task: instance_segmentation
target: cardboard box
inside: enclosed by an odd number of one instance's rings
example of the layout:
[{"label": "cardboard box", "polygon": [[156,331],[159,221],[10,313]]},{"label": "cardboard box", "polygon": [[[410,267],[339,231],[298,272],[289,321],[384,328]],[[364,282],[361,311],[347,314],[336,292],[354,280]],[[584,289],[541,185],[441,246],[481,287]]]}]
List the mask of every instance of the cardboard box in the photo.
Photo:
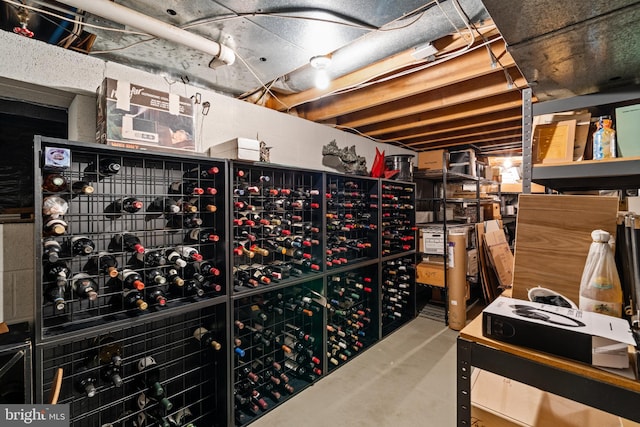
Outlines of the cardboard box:
[{"label": "cardboard box", "polygon": [[628,345],[636,346],[628,320],[585,311],[500,296],[483,310],[483,335],[501,341],[553,354],[597,366],[624,369],[629,367]]},{"label": "cardboard box", "polygon": [[97,91],[97,125],[96,142],[117,147],[144,150],[153,150],[173,152],[178,151],[196,151],[195,139],[194,112],[192,100],[178,95],[151,89],[125,81],[106,78]]},{"label": "cardboard box", "polygon": [[476,427],[544,427],[548,426],[559,427],[618,427],[638,424],[623,420],[616,416],[571,400],[546,392],[525,384],[479,369],[474,369],[471,375],[471,381],[472,417]]},{"label": "cardboard box", "polygon": [[469,249],[467,252],[467,276],[475,276],[479,272],[478,263],[478,249]]},{"label": "cardboard box", "polygon": [[229,159],[239,159],[253,161],[260,161],[260,141],[246,138],[234,138],[234,139],[209,147],[209,153],[210,157],[224,158]]},{"label": "cardboard box", "polygon": [[496,273],[500,286],[504,288],[508,288],[512,285],[513,281],[514,257],[509,246],[502,228],[497,230],[486,231],[484,235],[484,242],[488,252],[488,258]]},{"label": "cardboard box", "polygon": [[482,204],[482,220],[484,221],[494,219],[501,219],[501,211],[499,202],[493,202],[491,203],[486,203]]},{"label": "cardboard box", "polygon": [[421,252],[428,254],[433,254],[444,255],[445,241],[445,234],[443,228],[425,228],[419,230],[421,242]]},{"label": "cardboard box", "polygon": [[442,149],[438,150],[433,150],[421,152],[418,153],[418,157],[417,166],[418,169],[435,170],[443,170],[443,161],[446,150]]},{"label": "cardboard box", "polygon": [[444,257],[430,257],[430,261],[424,261],[416,265],[416,282],[419,283],[435,286],[444,287],[445,283],[445,274]]}]

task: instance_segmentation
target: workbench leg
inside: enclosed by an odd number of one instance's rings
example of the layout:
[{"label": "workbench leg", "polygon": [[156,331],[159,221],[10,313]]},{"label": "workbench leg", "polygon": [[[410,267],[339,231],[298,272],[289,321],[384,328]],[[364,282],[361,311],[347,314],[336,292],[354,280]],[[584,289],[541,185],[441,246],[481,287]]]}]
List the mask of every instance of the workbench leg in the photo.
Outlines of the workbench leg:
[{"label": "workbench leg", "polygon": [[464,339],[458,338],[457,341],[457,427],[467,427],[471,425],[471,343]]}]

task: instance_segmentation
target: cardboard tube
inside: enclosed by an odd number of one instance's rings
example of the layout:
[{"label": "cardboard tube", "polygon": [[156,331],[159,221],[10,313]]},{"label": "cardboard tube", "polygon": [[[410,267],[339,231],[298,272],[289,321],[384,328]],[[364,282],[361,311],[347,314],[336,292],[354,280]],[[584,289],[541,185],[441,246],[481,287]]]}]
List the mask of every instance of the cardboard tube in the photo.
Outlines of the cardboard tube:
[{"label": "cardboard tube", "polygon": [[448,235],[448,256],[447,275],[448,297],[448,307],[449,327],[454,330],[461,330],[466,325],[466,293],[467,283],[466,279],[467,261],[466,238],[466,233],[460,233],[450,232]]}]

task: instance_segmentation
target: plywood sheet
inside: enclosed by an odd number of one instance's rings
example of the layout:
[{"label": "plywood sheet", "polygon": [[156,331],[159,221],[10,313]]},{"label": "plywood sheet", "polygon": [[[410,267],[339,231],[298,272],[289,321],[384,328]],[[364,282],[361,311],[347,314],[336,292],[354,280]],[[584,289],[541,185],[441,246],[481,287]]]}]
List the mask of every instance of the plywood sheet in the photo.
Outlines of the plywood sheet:
[{"label": "plywood sheet", "polygon": [[580,280],[591,241],[590,233],[596,229],[603,229],[615,236],[618,201],[617,197],[570,195],[547,195],[521,194],[519,198],[519,205],[516,229],[516,241],[514,267],[513,297],[526,300],[528,289],[537,286],[547,287],[568,297],[577,304],[578,300]]}]

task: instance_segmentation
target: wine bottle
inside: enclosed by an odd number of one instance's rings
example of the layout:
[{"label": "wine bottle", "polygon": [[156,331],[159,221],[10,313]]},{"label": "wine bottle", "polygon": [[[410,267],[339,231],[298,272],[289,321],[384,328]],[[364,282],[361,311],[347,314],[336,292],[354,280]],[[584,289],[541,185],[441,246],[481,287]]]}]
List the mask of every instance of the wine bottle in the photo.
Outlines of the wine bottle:
[{"label": "wine bottle", "polygon": [[59,242],[52,237],[48,237],[43,242],[43,260],[50,262],[55,262],[59,259],[62,248]]},{"label": "wine bottle", "polygon": [[203,297],[205,292],[197,281],[192,279],[188,279],[190,280],[185,280],[182,287],[182,291],[185,296]]},{"label": "wine bottle", "polygon": [[145,221],[149,221],[153,219],[158,218],[164,214],[166,216],[170,216],[179,212],[180,208],[174,200],[168,197],[157,197],[151,202],[147,208],[147,213],[145,216]]},{"label": "wine bottle", "polygon": [[187,264],[187,263],[175,249],[168,249],[165,254],[167,261],[173,265],[177,268],[184,268]]},{"label": "wine bottle", "polygon": [[98,284],[89,274],[81,272],[76,274],[72,276],[71,281],[71,287],[78,298],[83,299],[87,299],[91,301],[95,301],[98,296]]},{"label": "wine bottle", "polygon": [[176,214],[170,216],[167,222],[166,227],[171,229],[190,228],[197,228],[201,226],[203,222],[203,220],[195,214]]},{"label": "wine bottle", "polygon": [[66,232],[68,225],[65,221],[60,218],[50,218],[45,221],[43,228],[43,236],[58,236],[62,235]]},{"label": "wine bottle", "polygon": [[55,219],[60,217],[66,214],[69,207],[67,201],[62,198],[58,196],[49,196],[43,199],[42,214],[46,216],[51,219]]},{"label": "wine bottle", "polygon": [[67,190],[68,184],[66,178],[60,174],[56,173],[50,173],[45,175],[44,180],[43,178],[42,188],[44,191],[57,193],[62,192]]},{"label": "wine bottle", "polygon": [[180,245],[175,247],[175,251],[185,260],[192,261],[201,261],[203,258],[197,249],[189,246]]},{"label": "wine bottle", "polygon": [[153,283],[157,285],[164,285],[167,281],[167,280],[162,270],[158,269],[159,268],[155,268],[153,269],[145,272],[145,279],[147,283]]},{"label": "wine bottle", "polygon": [[190,231],[185,235],[185,242],[201,243],[199,244],[218,242],[220,237],[212,231],[210,231],[199,229],[194,229]]},{"label": "wine bottle", "polygon": [[174,286],[181,287],[184,285],[184,279],[180,277],[179,272],[175,269],[169,269],[167,273],[167,281],[168,281],[170,285]]},{"label": "wine bottle", "polygon": [[75,236],[70,239],[71,252],[73,256],[80,255],[88,255],[92,253],[95,249],[95,243],[89,237],[85,236]]},{"label": "wine bottle", "polygon": [[134,270],[128,269],[123,269],[119,274],[119,278],[123,283],[123,287],[129,289],[135,289],[140,291],[144,289],[145,285],[140,274]]},{"label": "wine bottle", "polygon": [[139,386],[145,393],[146,397],[160,404],[164,409],[168,411],[172,409],[173,405],[165,395],[165,391],[160,382],[160,368],[152,356],[147,356],[140,359],[136,365],[138,372],[142,373]]},{"label": "wine bottle", "polygon": [[166,306],[167,298],[163,290],[160,286],[156,286],[151,288],[146,288],[146,296],[147,300],[161,307]]},{"label": "wine bottle", "polygon": [[97,379],[92,371],[90,371],[87,367],[83,365],[77,369],[74,376],[74,380],[77,390],[85,395],[90,398],[94,397],[96,393],[96,389],[95,384],[97,383]]},{"label": "wine bottle", "polygon": [[195,182],[184,180],[186,181],[176,181],[170,184],[169,189],[169,194],[194,195],[201,195],[205,192],[203,189],[197,186],[197,182]]},{"label": "wine bottle", "polygon": [[212,332],[203,327],[200,327],[195,330],[193,334],[194,338],[198,340],[203,347],[213,348],[211,349],[218,351],[223,347],[216,339],[216,338]]},{"label": "wine bottle", "polygon": [[93,161],[86,167],[84,171],[85,177],[84,179],[91,182],[98,181],[110,176],[117,174],[121,170],[121,165],[119,161],[113,158],[108,158],[104,157],[106,158],[102,158],[97,162]]},{"label": "wine bottle", "polygon": [[66,300],[65,292],[66,288],[64,285],[60,286],[57,284],[51,284],[46,287],[45,292],[45,297],[48,301],[52,303],[56,311],[63,311],[66,307]]},{"label": "wine bottle", "polygon": [[132,196],[128,196],[115,200],[105,207],[104,211],[107,217],[111,219],[115,219],[121,217],[123,213],[129,213],[133,214],[141,210],[143,206],[142,202],[136,198]]},{"label": "wine bottle", "polygon": [[98,269],[108,276],[115,279],[119,274],[118,269],[118,262],[115,256],[107,252],[99,252],[97,256],[98,256]]},{"label": "wine bottle", "polygon": [[122,345],[109,335],[98,339],[96,346],[100,346],[96,355],[97,363],[101,365],[100,376],[103,381],[112,383],[116,387],[121,387],[123,383],[121,368],[122,368]]},{"label": "wine bottle", "polygon": [[198,212],[198,206],[190,201],[184,200],[181,199],[177,204],[181,212],[186,213],[194,213]]},{"label": "wine bottle", "polygon": [[161,267],[167,264],[167,260],[164,254],[159,250],[146,250],[142,253],[136,253],[136,259],[140,262],[146,267]]},{"label": "wine bottle", "polygon": [[124,289],[122,294],[122,298],[124,305],[125,309],[136,309],[142,311],[147,310],[148,304],[144,301],[142,293],[136,289]]},{"label": "wine bottle", "polygon": [[83,181],[75,181],[72,185],[72,193],[75,195],[89,195],[94,193],[95,189],[90,183],[91,182]]},{"label": "wine bottle", "polygon": [[63,287],[67,287],[67,282],[71,274],[70,270],[66,263],[66,262],[58,260],[58,261],[51,263],[46,263],[44,267],[45,275],[47,281],[55,282],[57,286]]},{"label": "wine bottle", "polygon": [[201,169],[197,167],[186,171],[183,175],[184,178],[196,178],[209,179],[215,177],[220,171],[218,167],[212,166],[213,167],[208,167],[204,169]]},{"label": "wine bottle", "polygon": [[112,244],[116,250],[121,251],[129,251],[139,253],[144,253],[145,249],[138,237],[130,233],[122,233],[114,236],[112,240]]}]

